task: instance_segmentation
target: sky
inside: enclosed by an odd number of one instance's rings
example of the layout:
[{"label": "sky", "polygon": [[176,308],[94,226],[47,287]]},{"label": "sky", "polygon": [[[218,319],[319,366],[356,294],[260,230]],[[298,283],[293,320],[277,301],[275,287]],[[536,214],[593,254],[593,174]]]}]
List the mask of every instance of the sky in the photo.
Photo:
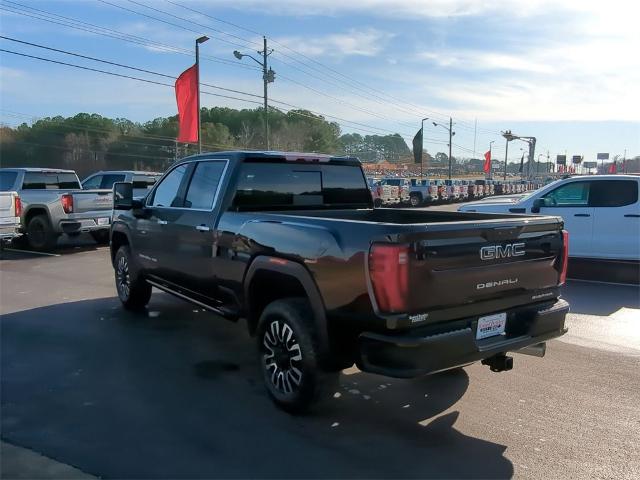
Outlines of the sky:
[{"label": "sky", "polygon": [[[425,149],[430,153],[447,150],[449,116],[454,120],[453,156],[478,157],[491,146],[494,158],[504,159],[505,142],[501,130],[538,138],[536,155],[583,155],[585,160],[594,160],[598,152],[631,157],[640,154],[640,32],[640,3],[617,0],[600,1],[498,0],[270,0],[0,0],[0,30],[2,36],[147,70],[142,72],[0,38],[0,49],[140,78],[164,84],[158,85],[0,52],[0,122],[12,125],[42,117],[90,112],[142,121],[176,114],[173,79],[193,63],[194,39],[205,34],[211,39],[201,46],[201,82],[214,86],[203,86],[202,105],[256,108],[262,101],[262,75],[251,58],[234,59],[234,49],[257,57],[265,34],[273,51],[268,60],[277,80],[268,87],[272,105],[283,109],[304,108],[338,122],[345,133],[375,134],[400,133],[409,143],[425,116]],[[518,161],[526,144],[518,141],[509,144],[509,161]]]}]

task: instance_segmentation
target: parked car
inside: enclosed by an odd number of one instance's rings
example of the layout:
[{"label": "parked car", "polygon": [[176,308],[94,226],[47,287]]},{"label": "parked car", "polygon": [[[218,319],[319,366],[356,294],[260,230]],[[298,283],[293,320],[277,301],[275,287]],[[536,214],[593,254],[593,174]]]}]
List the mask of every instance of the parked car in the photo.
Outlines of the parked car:
[{"label": "parked car", "polygon": [[444,181],[445,180],[432,180],[432,184],[437,187],[438,197],[438,201],[441,202],[447,202],[449,199],[449,192],[447,186]]},{"label": "parked car", "polygon": [[470,203],[459,208],[460,212],[519,213],[530,213],[559,216],[563,218],[565,227],[571,236],[571,257],[610,259],[640,260],[640,205],[638,196],[640,177],[629,175],[600,175],[598,176],[577,176],[553,182],[540,189],[525,194],[492,201]]},{"label": "parked car", "polygon": [[82,182],[82,188],[86,190],[95,189],[112,189],[114,183],[119,182],[133,182],[134,196],[144,197],[151,188],[162,175],[160,172],[132,171],[123,170],[121,171],[100,171],[93,174],[86,178]]},{"label": "parked car", "polygon": [[7,186],[7,191],[16,191],[20,197],[22,205],[21,224],[20,229],[21,233],[26,233],[26,238],[31,249],[47,251],[53,249],[60,235],[65,234],[72,236],[88,231],[97,241],[105,241],[108,237],[112,207],[112,190],[83,190],[75,172],[71,170],[32,168],[2,168],[0,172],[0,178],[3,186]]},{"label": "parked car", "polygon": [[410,204],[415,207],[427,203],[437,202],[438,198],[438,187],[431,181],[427,179],[411,179],[410,196]]},{"label": "parked car", "polygon": [[477,196],[480,198],[484,197],[488,195],[488,189],[485,189],[485,180],[475,180],[475,182],[477,189]]},{"label": "parked car", "polygon": [[446,187],[447,195],[449,200],[454,202],[459,201],[461,197],[459,184],[456,180],[452,179],[443,180]]},{"label": "parked car", "polygon": [[473,180],[462,180],[462,184],[466,186],[468,198],[471,200],[479,198],[478,197],[478,187]]},{"label": "parked car", "polygon": [[4,188],[0,188],[0,242],[13,240],[15,237],[19,235],[20,217],[22,206],[20,196],[14,191],[4,191]]},{"label": "parked car", "polygon": [[372,196],[373,202],[374,207],[382,207],[382,187],[379,182],[372,178],[367,177],[367,182]]},{"label": "parked car", "polygon": [[409,180],[404,178],[383,178],[380,182],[382,189],[382,196],[381,194],[382,205],[396,205],[410,202],[410,188],[411,186]]},{"label": "parked car", "polygon": [[118,296],[126,309],[141,309],[149,302],[153,286],[232,320],[244,317],[250,333],[257,336],[258,361],[268,393],[279,406],[290,411],[301,411],[323,395],[331,394],[340,370],[356,363],[362,371],[405,378],[456,368],[481,360],[495,372],[512,368],[511,351],[542,355],[542,342],[566,333],[564,325],[568,304],[558,297],[566,272],[567,238],[560,219],[554,216],[492,215],[439,211],[375,209],[359,161],[350,157],[246,151],[202,154],[178,162],[160,179],[145,199],[134,199],[130,183],[115,183],[114,218],[111,234],[111,253]]}]

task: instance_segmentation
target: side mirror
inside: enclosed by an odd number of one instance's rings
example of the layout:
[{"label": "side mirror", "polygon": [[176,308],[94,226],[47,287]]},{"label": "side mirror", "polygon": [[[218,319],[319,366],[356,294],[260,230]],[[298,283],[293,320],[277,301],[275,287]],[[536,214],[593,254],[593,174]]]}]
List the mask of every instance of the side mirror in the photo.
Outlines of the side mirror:
[{"label": "side mirror", "polygon": [[540,198],[536,199],[535,199],[531,208],[531,213],[539,213],[541,208],[545,206],[545,204],[544,199]]},{"label": "side mirror", "polygon": [[113,186],[113,206],[114,210],[131,210],[133,207],[133,182],[115,182]]}]

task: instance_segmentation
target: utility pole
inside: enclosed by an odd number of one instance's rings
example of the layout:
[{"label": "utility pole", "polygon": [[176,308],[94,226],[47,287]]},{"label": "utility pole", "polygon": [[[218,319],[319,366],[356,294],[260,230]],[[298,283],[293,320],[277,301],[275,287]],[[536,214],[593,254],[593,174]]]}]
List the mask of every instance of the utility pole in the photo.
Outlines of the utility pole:
[{"label": "utility pole", "polygon": [[505,156],[505,160],[504,171],[503,180],[507,181],[506,180],[507,174],[508,152],[508,148],[509,142],[515,139],[517,137],[512,134],[510,130],[506,130],[508,131],[502,132],[502,136],[506,139]]},{"label": "utility pole", "polygon": [[197,38],[195,42],[196,70],[197,96],[197,121],[198,143],[198,153],[202,153],[201,125],[201,117],[200,94],[200,83],[199,60],[199,45],[210,39],[206,35],[201,37]]},{"label": "utility pole", "polygon": [[424,121],[429,119],[430,118],[426,117],[421,120],[421,126],[422,140],[420,160],[420,177],[422,180],[423,176],[423,160],[424,140]]},{"label": "utility pole", "polygon": [[268,84],[267,67],[267,40],[265,35],[263,38],[263,67],[264,105],[264,123],[265,141],[266,149],[269,150],[270,148],[269,136],[268,123],[268,93],[267,88]]},{"label": "utility pole", "polygon": [[440,126],[448,131],[449,135],[449,169],[448,178],[451,179],[452,175],[452,138],[455,134],[452,129],[453,124],[451,116],[448,127],[444,125],[440,124],[436,122],[432,122],[434,126]]},{"label": "utility pole", "polygon": [[474,121],[474,144],[473,151],[474,159],[477,155],[476,154],[476,150],[477,132],[477,118],[475,118]]},{"label": "utility pole", "polygon": [[492,164],[492,144],[496,142],[493,140],[489,142],[489,180],[492,180],[492,169],[493,171]]},{"label": "utility pole", "polygon": [[449,169],[448,176],[450,180],[452,177],[452,137],[453,133],[452,132],[452,119],[450,116],[449,129]]},{"label": "utility pole", "polygon": [[273,49],[268,50],[266,37],[263,37],[263,50],[256,52],[262,56],[262,61],[258,60],[251,55],[241,53],[237,50],[233,52],[234,56],[239,60],[246,56],[250,58],[262,67],[263,77],[263,82],[264,118],[264,125],[265,147],[266,151],[270,149],[268,122],[268,83],[273,83],[275,80],[275,73],[270,67],[268,69],[267,58],[273,51]]}]

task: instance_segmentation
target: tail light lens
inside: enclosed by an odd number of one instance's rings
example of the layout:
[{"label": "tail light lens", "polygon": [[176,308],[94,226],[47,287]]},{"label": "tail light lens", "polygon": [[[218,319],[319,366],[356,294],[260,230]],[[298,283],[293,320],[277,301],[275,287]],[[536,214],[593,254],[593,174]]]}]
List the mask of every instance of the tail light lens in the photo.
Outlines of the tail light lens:
[{"label": "tail light lens", "polygon": [[562,266],[560,274],[559,284],[561,285],[565,283],[566,281],[568,267],[569,247],[569,235],[568,231],[564,230],[562,232],[563,245],[562,246]]},{"label": "tail light lens", "polygon": [[405,245],[373,244],[369,256],[369,271],[376,302],[380,311],[386,313],[394,313],[405,312],[407,308],[409,278],[409,247]]},{"label": "tail light lens", "polygon": [[381,186],[377,186],[377,189],[376,189],[378,197],[382,197],[383,192],[383,188]]},{"label": "tail light lens", "polygon": [[70,194],[65,194],[61,196],[61,201],[64,212],[68,214],[73,212],[73,196]]},{"label": "tail light lens", "polygon": [[14,205],[15,215],[16,217],[20,217],[22,213],[22,203],[20,197],[16,195],[15,197],[14,195]]}]

